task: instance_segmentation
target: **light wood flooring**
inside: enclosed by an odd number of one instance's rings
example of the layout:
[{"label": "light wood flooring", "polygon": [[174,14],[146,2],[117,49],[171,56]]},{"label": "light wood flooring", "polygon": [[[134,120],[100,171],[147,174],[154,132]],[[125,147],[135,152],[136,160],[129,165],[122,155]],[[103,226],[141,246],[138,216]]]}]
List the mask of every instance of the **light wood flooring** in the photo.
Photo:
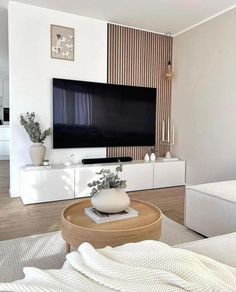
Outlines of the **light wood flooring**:
[{"label": "light wood flooring", "polygon": [[[79,200],[70,200],[23,206],[20,198],[10,198],[8,193],[9,187],[9,161],[0,161],[0,241],[19,237],[55,231],[60,229],[60,218],[62,210],[68,205]],[[162,211],[166,215],[173,220],[183,225],[184,207],[184,195],[185,191],[184,187],[176,187],[174,188],[169,188],[154,190],[134,192],[130,193],[131,197],[134,198],[148,201],[158,206]]]}]

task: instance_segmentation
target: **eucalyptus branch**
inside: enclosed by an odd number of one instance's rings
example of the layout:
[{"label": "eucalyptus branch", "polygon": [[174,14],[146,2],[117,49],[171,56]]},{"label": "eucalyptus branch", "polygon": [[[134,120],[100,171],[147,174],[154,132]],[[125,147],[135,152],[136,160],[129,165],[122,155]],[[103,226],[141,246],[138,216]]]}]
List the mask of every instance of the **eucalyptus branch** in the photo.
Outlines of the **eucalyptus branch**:
[{"label": "eucalyptus branch", "polygon": [[91,192],[91,196],[98,195],[101,190],[106,189],[118,188],[121,189],[126,188],[126,181],[119,178],[119,173],[123,171],[122,165],[119,160],[119,166],[116,167],[115,173],[113,173],[108,169],[103,169],[99,172],[95,174],[100,175],[102,176],[98,179],[100,180],[95,180],[89,183],[88,182],[88,187],[92,188]]},{"label": "eucalyptus branch", "polygon": [[20,115],[20,121],[21,125],[25,128],[26,131],[29,136],[30,140],[34,143],[44,143],[45,140],[48,135],[49,137],[52,133],[52,132],[50,128],[46,130],[42,133],[40,128],[40,124],[37,122],[35,122],[35,114],[34,112],[32,113],[27,112],[26,117],[25,117],[22,115]]}]

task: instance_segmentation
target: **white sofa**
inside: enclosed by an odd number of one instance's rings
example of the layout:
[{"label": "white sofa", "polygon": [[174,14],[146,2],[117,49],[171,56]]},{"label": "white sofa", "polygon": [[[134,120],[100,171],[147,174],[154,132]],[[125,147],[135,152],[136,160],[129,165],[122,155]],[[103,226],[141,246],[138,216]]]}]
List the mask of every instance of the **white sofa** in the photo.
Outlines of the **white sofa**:
[{"label": "white sofa", "polygon": [[[173,247],[185,249],[202,255],[207,256],[221,263],[229,265],[236,268],[236,254],[236,232],[233,233],[219,236],[210,238],[203,239],[182,244],[176,245]],[[72,269],[66,260],[63,266],[63,269]]]},{"label": "white sofa", "polygon": [[[178,253],[181,257],[177,256],[177,262],[174,257],[174,251],[170,251],[164,250],[164,255],[162,249],[158,250],[153,249],[154,254],[157,253],[153,258],[157,260],[160,252],[160,263],[155,266],[155,260],[150,262],[150,252],[145,258],[145,252],[143,253],[146,263],[135,261],[135,257],[139,260],[141,259],[134,254],[130,265],[128,261],[124,263],[120,264],[119,259],[125,255],[129,256],[129,250],[115,254],[110,251],[106,252],[103,259],[103,252],[99,257],[96,252],[91,254],[91,249],[87,246],[83,247],[83,256],[72,253],[69,258],[70,264],[66,262],[61,270],[52,270],[51,272],[34,270],[27,270],[27,277],[12,284],[0,284],[0,291],[11,291],[25,291],[25,288],[30,291],[41,291],[41,287],[48,288],[56,287],[60,291],[66,291],[65,287],[71,287],[71,290],[76,291],[80,290],[87,291],[98,291],[98,285],[100,291],[113,291],[114,289],[107,287],[118,285],[122,285],[123,281],[122,277],[116,274],[120,272],[121,276],[124,268],[128,274],[130,268],[132,268],[130,273],[126,279],[126,287],[132,287],[137,281],[135,277],[137,271],[141,274],[141,268],[145,272],[145,276],[140,278],[136,287],[143,284],[147,288],[152,283],[152,288],[154,288],[154,283],[146,281],[156,279],[152,271],[156,268],[160,272],[163,266],[163,272],[159,274],[162,282],[156,280],[156,290],[161,291],[158,286],[169,287],[168,291],[185,290],[181,285],[186,283],[190,291],[236,291],[234,286],[235,280],[236,258],[236,232],[231,234],[205,239],[176,246],[176,247],[189,250],[212,258],[229,266],[222,266],[209,260],[190,256],[188,259],[188,253]],[[198,270],[188,269],[187,265],[191,265],[191,260]],[[71,265],[77,266],[78,270],[76,274]],[[204,281],[204,285],[199,281],[198,274]],[[86,265],[83,265],[83,257],[84,257]],[[136,252],[141,251],[135,246]],[[171,267],[170,272],[165,267]],[[150,249],[154,245],[150,242]],[[144,247],[148,248],[147,242]],[[105,283],[101,282],[104,277]],[[181,258],[186,260],[181,262]],[[189,277],[186,282],[185,277]],[[67,279],[71,279],[70,284]],[[63,290],[59,288],[63,285]],[[112,270],[107,268],[111,266]],[[98,284],[103,283],[105,286]],[[178,258],[180,262],[178,266]],[[134,274],[134,267],[136,270]],[[183,282],[181,280],[183,275]],[[210,283],[208,287],[208,280]]]},{"label": "white sofa", "polygon": [[230,233],[236,231],[236,180],[231,181],[227,181],[191,186],[186,187],[185,204],[185,226],[207,237],[210,237]]}]

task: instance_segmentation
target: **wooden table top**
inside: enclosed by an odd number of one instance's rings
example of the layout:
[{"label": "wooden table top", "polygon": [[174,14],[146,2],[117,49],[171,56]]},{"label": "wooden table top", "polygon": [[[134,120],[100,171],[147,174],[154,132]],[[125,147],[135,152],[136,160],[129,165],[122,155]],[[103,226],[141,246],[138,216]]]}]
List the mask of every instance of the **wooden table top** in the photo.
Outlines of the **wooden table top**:
[{"label": "wooden table top", "polygon": [[137,217],[126,219],[120,221],[116,221],[105,223],[97,224],[83,212],[85,208],[91,207],[91,203],[90,199],[85,199],[85,200],[75,203],[65,208],[62,214],[62,219],[66,225],[70,225],[76,228],[76,225],[80,229],[84,229],[91,230],[113,232],[132,229],[132,230],[137,229],[143,228],[156,223],[161,220],[161,216],[162,214],[159,208],[149,203],[144,201],[136,200],[131,199],[130,207],[138,211],[140,213]]},{"label": "wooden table top", "polygon": [[131,242],[136,242],[144,240],[158,240],[161,235],[161,228],[162,214],[159,208],[145,201],[135,200],[131,199],[130,207],[133,208],[139,212],[139,216],[119,221],[97,224],[85,214],[84,209],[91,206],[91,202],[89,198],[73,204],[64,209],[61,219],[61,230],[62,236],[66,242],[67,252],[70,252],[70,246],[78,246],[84,242],[89,242],[96,248],[102,248],[106,246],[117,246]]}]

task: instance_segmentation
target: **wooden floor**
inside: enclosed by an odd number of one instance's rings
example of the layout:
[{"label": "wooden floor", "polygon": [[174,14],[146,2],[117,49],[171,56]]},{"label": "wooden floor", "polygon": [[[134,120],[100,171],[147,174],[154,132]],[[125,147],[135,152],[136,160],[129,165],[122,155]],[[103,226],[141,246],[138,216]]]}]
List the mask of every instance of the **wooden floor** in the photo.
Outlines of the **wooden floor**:
[{"label": "wooden floor", "polygon": [[[10,198],[8,193],[9,187],[9,161],[0,161],[0,240],[5,240],[25,236],[55,231],[60,229],[60,216],[63,209],[68,205],[79,200],[70,200],[32,205],[23,206],[20,198]],[[170,218],[183,225],[184,205],[184,187],[176,187],[174,188],[169,188],[154,190],[135,192],[130,193],[131,197],[134,198],[148,201],[158,206],[162,211],[165,214]]]}]

